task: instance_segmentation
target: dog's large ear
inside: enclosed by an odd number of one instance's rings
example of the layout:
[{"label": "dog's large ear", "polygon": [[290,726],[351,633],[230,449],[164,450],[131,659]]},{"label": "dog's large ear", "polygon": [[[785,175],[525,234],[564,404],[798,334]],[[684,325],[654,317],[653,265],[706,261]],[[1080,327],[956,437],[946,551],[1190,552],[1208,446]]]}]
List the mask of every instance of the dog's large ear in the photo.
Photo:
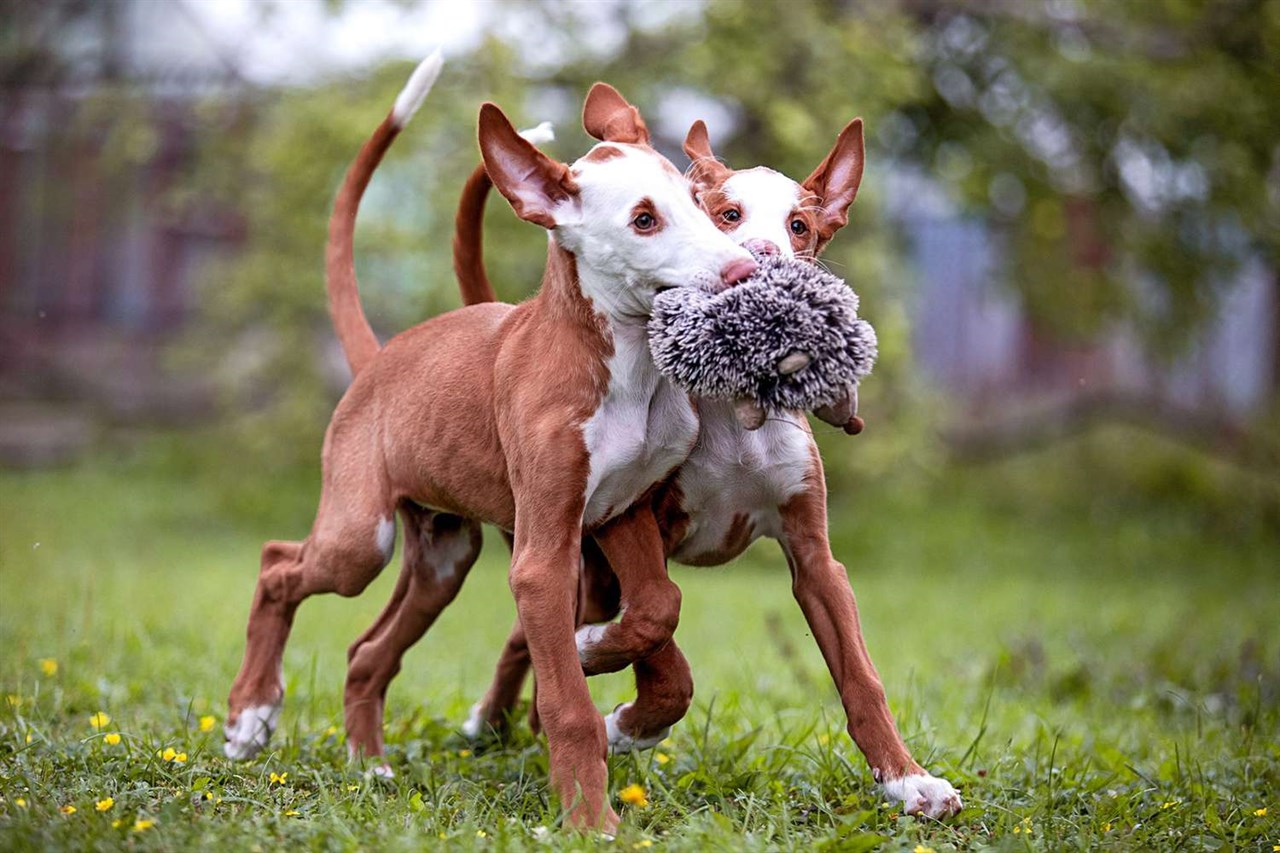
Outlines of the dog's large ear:
[{"label": "dog's large ear", "polygon": [[649,132],[637,108],[629,103],[617,90],[605,83],[597,82],[591,88],[584,103],[583,114],[583,126],[588,134],[601,141],[637,144],[650,144]]},{"label": "dog's large ear", "polygon": [[828,239],[848,222],[848,209],[856,197],[863,174],[865,156],[862,119],[856,117],[840,133],[834,146],[814,172],[803,183],[803,188],[817,197],[817,205],[821,208],[819,230],[822,239]]},{"label": "dog's large ear", "polygon": [[692,162],[689,174],[689,178],[697,190],[701,191],[717,186],[727,178],[731,170],[717,159],[711,147],[706,126],[702,120],[696,120],[690,129],[683,144],[683,149]]},{"label": "dog's large ear", "polygon": [[567,166],[548,157],[521,136],[500,109],[492,103],[484,103],[479,118],[479,141],[486,170],[493,183],[508,200],[517,214],[523,219],[551,229],[573,218],[578,206],[578,188]]}]

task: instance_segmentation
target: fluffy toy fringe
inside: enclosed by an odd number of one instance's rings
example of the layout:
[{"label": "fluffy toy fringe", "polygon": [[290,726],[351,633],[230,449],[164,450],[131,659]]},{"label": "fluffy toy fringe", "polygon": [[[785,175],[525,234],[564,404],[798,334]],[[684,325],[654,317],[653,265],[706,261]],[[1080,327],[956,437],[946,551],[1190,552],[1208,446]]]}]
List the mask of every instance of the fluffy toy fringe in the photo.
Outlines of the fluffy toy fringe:
[{"label": "fluffy toy fringe", "polygon": [[[870,372],[877,356],[877,339],[872,325],[857,317],[858,297],[843,281],[811,262],[762,256],[759,270],[745,282],[717,293],[695,287],[674,288],[657,295],[649,324],[650,347],[658,371],[697,397],[754,401],[770,414],[785,410],[812,411],[840,400]],[[794,372],[782,374],[779,363],[796,352],[808,357],[808,364]]]}]

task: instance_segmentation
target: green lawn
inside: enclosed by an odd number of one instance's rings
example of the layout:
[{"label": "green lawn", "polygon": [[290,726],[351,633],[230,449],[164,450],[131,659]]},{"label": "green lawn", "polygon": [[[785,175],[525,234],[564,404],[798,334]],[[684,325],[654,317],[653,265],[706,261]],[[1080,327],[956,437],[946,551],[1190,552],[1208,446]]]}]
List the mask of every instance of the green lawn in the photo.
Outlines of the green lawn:
[{"label": "green lawn", "polygon": [[[847,737],[838,700],[793,599],[785,566],[772,543],[759,545],[729,570],[673,569],[686,594],[679,636],[698,681],[694,709],[658,752],[610,759],[613,793],[634,782],[648,791],[646,807],[620,806],[625,826],[612,849],[875,848],[888,850],[994,848],[1280,849],[1280,755],[1277,696],[1280,687],[1280,545],[1265,533],[1214,534],[1187,513],[1112,506],[1094,513],[1043,512],[985,499],[985,478],[958,474],[953,488],[921,495],[853,494],[833,509],[833,534],[855,584],[867,638],[904,734],[920,761],[961,788],[967,809],[952,822],[915,821],[880,803],[861,757]],[[222,704],[242,651],[242,632],[263,537],[297,538],[306,531],[227,521],[196,480],[161,474],[151,467],[102,462],[69,472],[0,475],[0,757],[0,849],[154,847],[419,849],[447,843],[459,847],[596,846],[599,841],[556,831],[557,807],[547,799],[545,749],[520,725],[513,743],[472,750],[455,729],[484,688],[514,610],[505,582],[505,549],[492,539],[458,601],[410,656],[389,698],[388,739],[396,781],[371,779],[347,761],[339,727],[345,646],[370,622],[390,592],[395,565],[360,599],[319,598],[303,605],[286,660],[288,702],[273,750],[248,765],[221,758]],[[629,697],[628,679],[621,675],[592,681],[602,710]],[[111,718],[100,730],[90,723],[98,711]],[[170,747],[186,761],[156,757]]]}]

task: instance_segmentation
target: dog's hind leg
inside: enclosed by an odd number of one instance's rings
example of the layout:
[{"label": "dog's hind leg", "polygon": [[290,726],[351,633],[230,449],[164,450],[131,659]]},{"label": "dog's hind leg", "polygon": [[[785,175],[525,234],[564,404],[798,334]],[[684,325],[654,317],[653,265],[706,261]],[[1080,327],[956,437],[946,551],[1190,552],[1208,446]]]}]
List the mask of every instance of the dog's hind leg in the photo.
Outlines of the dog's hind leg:
[{"label": "dog's hind leg", "polygon": [[332,472],[328,472],[312,534],[302,542],[268,542],[262,550],[261,567],[247,625],[245,656],[230,693],[224,751],[229,758],[250,759],[265,747],[278,721],[284,693],[283,654],[298,605],[312,594],[334,592],[346,596],[358,595],[389,561],[394,548],[395,532],[394,511],[379,483],[365,483],[359,488],[336,490]]},{"label": "dog's hind leg", "polygon": [[[344,701],[348,749],[352,757],[383,755],[382,727],[386,689],[400,669],[403,654],[423,636],[446,606],[453,601],[480,552],[482,541],[480,523],[459,516],[430,511],[406,502],[399,509],[405,527],[403,569],[392,598],[373,625],[350,646]],[[374,772],[391,775],[386,765],[380,764]]]}]

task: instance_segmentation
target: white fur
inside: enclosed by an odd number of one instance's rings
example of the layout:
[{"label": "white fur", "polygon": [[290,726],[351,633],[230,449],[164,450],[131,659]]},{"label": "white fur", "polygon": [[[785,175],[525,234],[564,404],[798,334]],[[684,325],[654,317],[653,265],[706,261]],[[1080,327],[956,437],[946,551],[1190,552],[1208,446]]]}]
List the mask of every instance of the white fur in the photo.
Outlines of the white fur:
[{"label": "white fur", "polygon": [[766,167],[759,167],[734,173],[722,186],[725,195],[740,205],[743,215],[740,226],[727,233],[740,244],[752,239],[762,239],[774,243],[783,257],[794,257],[790,230],[791,215],[800,204],[801,188],[797,183],[784,175]]},{"label": "white fur", "polygon": [[635,738],[623,731],[619,725],[618,720],[619,714],[631,705],[625,702],[605,717],[607,740],[610,754],[623,754],[635,751],[641,751],[653,748],[670,735],[670,727],[663,728],[657,735],[647,738]]},{"label": "white fur", "polygon": [[380,518],[375,531],[375,539],[376,545],[383,558],[384,564],[389,562],[394,553],[396,526],[394,517]]},{"label": "white fur", "polygon": [[677,473],[677,483],[690,516],[686,533],[671,555],[675,561],[697,565],[710,565],[715,556],[725,557],[723,547],[737,516],[746,514],[752,526],[751,540],[760,536],[780,537],[782,531],[778,508],[803,489],[806,477],[814,466],[809,436],[801,422],[803,415],[787,414],[767,420],[757,431],[747,431],[738,424],[731,401],[699,401],[701,428],[695,448]]},{"label": "white fur", "polygon": [[[599,161],[579,159],[572,169],[580,191],[574,211],[556,210],[557,242],[577,255],[581,288],[598,312],[609,318],[647,322],[657,288],[689,286],[700,281],[718,284],[721,270],[734,260],[747,260],[751,255],[719,231],[693,202],[688,183],[659,156],[646,148],[612,143],[599,144],[620,150],[622,155]],[[662,225],[652,233],[638,234],[630,226],[636,204],[647,197]]]},{"label": "white fur", "polygon": [[585,625],[578,629],[575,635],[575,642],[580,659],[584,658],[590,651],[603,637],[607,629],[612,623]]},{"label": "white fur", "polygon": [[644,492],[680,465],[694,445],[699,423],[687,396],[659,375],[652,363],[645,325],[613,322],[614,354],[609,360],[610,380],[604,400],[582,427],[585,444],[590,455],[584,523],[596,525],[629,508]]},{"label": "white fur", "polygon": [[252,758],[266,747],[278,723],[283,703],[282,700],[273,704],[253,706],[243,709],[238,716],[234,725],[228,724],[225,729],[224,753],[229,759],[244,760]]},{"label": "white fur", "polygon": [[397,127],[403,128],[422,104],[437,78],[443,66],[443,57],[438,49],[424,59],[415,69],[408,81],[395,100],[392,112],[393,119]]},{"label": "white fur", "polygon": [[545,144],[554,141],[556,137],[553,126],[550,121],[543,121],[534,127],[519,131],[519,135],[527,141],[535,145]]},{"label": "white fur", "polygon": [[882,786],[886,798],[893,802],[902,803],[905,811],[909,814],[917,814],[936,819],[950,816],[959,812],[963,806],[961,799],[951,784],[945,780],[925,773],[905,776],[898,779],[885,781]]},{"label": "white fur", "polygon": [[476,703],[471,707],[468,717],[463,723],[460,728],[463,735],[469,739],[473,740],[478,738],[487,731],[488,727],[487,722],[483,714],[483,707],[482,703]]}]

